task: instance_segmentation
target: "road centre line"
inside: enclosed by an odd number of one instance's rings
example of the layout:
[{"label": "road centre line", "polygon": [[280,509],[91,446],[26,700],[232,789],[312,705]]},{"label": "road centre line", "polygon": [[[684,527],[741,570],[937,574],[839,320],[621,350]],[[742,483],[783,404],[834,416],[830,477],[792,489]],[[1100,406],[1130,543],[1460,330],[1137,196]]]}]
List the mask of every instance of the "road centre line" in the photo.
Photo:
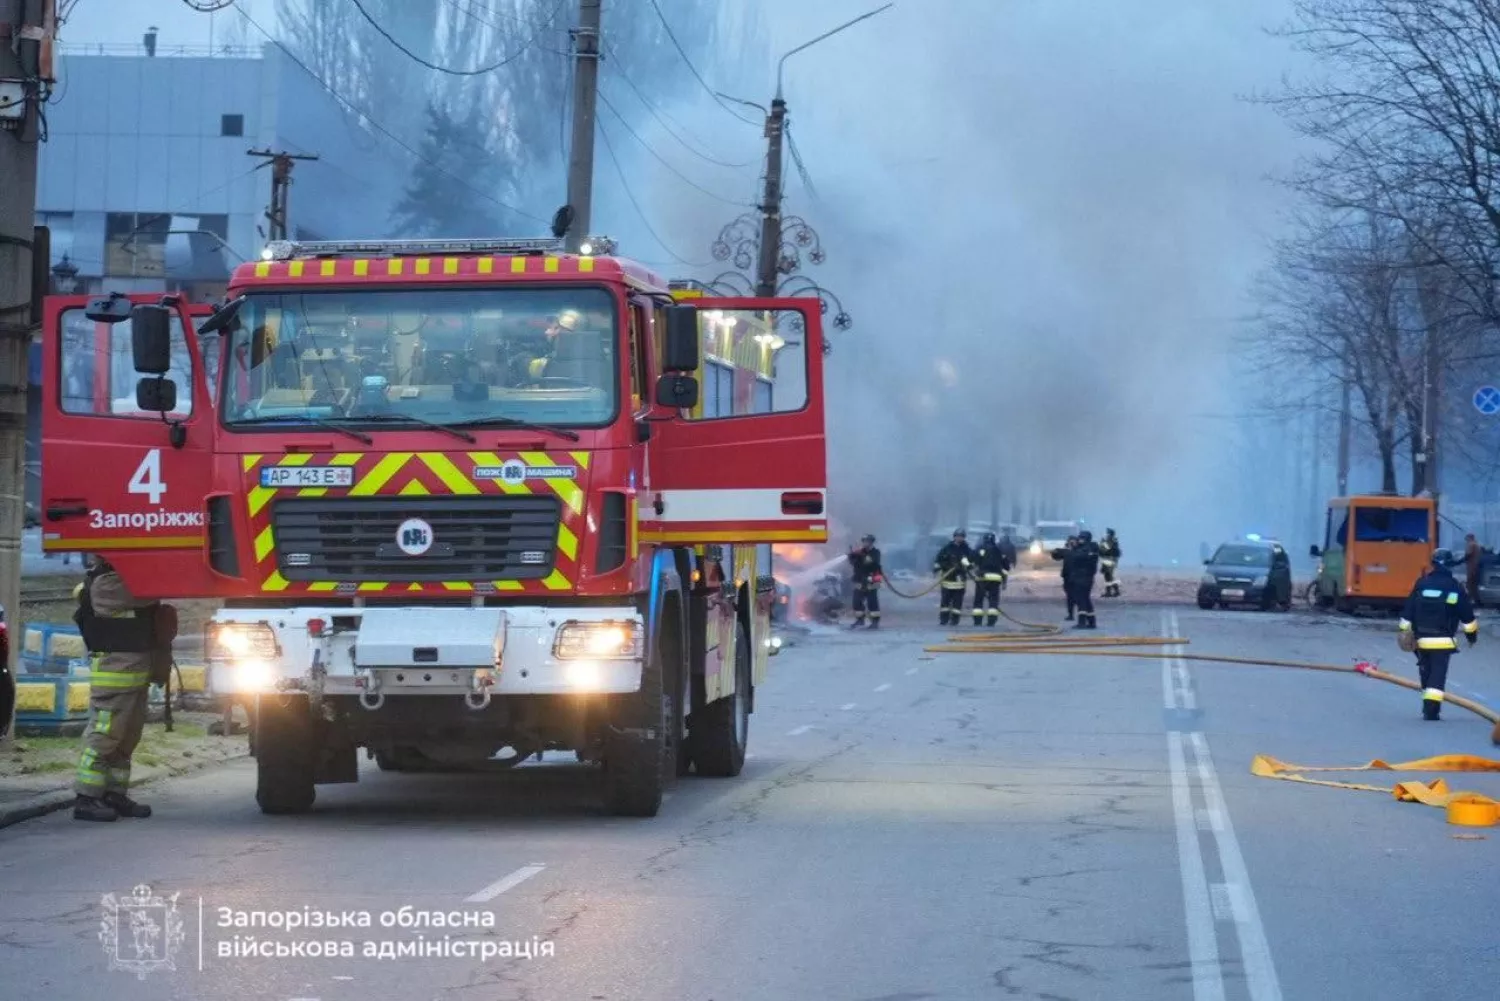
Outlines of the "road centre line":
[{"label": "road centre line", "polygon": [[890,689],[892,687],[890,683],[885,683],[876,687],[874,690],[876,693],[880,693]]},{"label": "road centre line", "polygon": [[1224,1001],[1225,995],[1210,893],[1193,808],[1181,734],[1172,730],[1167,735],[1168,750],[1179,862],[1186,916],[1189,957],[1195,1001]]},{"label": "road centre line", "polygon": [[802,725],[788,732],[788,736],[799,736],[805,734],[814,728],[810,725]]},{"label": "road centre line", "polygon": [[546,868],[544,864],[534,863],[520,868],[514,871],[466,898],[466,902],[473,903],[482,903],[487,902],[540,873]]},{"label": "road centre line", "polygon": [[856,707],[857,703],[850,702],[840,707],[842,711],[850,711]]}]

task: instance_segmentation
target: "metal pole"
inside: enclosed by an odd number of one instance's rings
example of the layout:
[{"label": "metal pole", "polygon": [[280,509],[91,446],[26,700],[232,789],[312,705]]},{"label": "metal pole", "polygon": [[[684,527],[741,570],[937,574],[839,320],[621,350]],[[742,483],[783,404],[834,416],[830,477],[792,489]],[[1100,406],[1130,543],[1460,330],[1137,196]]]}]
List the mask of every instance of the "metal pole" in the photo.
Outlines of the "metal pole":
[{"label": "metal pole", "polygon": [[[40,34],[48,6],[44,0],[0,0],[0,79],[21,80],[22,107],[0,115],[0,598],[10,630],[9,656],[0,683],[7,688],[16,676],[15,664],[22,637],[20,602],[25,483],[24,470],[30,346],[35,267],[47,268],[51,261],[34,261],[34,247],[39,129],[38,105],[42,73]],[[11,733],[12,715],[0,720],[0,737]]]},{"label": "metal pole", "polygon": [[1339,497],[1347,497],[1350,457],[1352,415],[1351,414],[1351,393],[1349,364],[1346,358],[1341,388],[1341,402],[1338,435],[1337,470],[1337,491]]},{"label": "metal pole", "polygon": [[577,254],[590,233],[594,163],[597,87],[602,16],[602,0],[579,0],[579,26],[574,36],[574,48],[576,65],[574,101],[566,203],[573,209],[573,216],[565,237],[566,250]]},{"label": "metal pole", "polygon": [[318,155],[289,153],[284,151],[259,150],[247,150],[247,155],[263,158],[272,166],[272,187],[270,203],[266,215],[268,222],[268,241],[288,240],[289,226],[289,189],[294,162],[300,160],[312,161],[319,159]]},{"label": "metal pole", "polygon": [[772,103],[771,110],[766,120],[765,135],[768,141],[764,192],[761,206],[762,222],[757,271],[757,297],[771,297],[775,295],[779,281],[780,252],[782,240],[781,222],[783,143],[786,108],[785,101],[778,96]]}]

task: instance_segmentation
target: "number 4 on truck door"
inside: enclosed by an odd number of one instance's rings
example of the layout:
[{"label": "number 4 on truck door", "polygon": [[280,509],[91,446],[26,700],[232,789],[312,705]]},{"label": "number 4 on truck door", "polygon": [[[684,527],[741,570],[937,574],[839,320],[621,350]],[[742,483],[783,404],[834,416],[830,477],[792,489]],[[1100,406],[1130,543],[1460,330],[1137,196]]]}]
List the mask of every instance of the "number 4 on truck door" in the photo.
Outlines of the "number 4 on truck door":
[{"label": "number 4 on truck door", "polygon": [[214,593],[214,578],[203,555],[207,530],[206,495],[211,491],[213,406],[190,318],[209,314],[208,307],[159,307],[160,295],[99,298],[55,297],[47,299],[43,329],[42,450],[41,513],[44,551],[88,551],[109,557],[140,597],[184,597]]}]

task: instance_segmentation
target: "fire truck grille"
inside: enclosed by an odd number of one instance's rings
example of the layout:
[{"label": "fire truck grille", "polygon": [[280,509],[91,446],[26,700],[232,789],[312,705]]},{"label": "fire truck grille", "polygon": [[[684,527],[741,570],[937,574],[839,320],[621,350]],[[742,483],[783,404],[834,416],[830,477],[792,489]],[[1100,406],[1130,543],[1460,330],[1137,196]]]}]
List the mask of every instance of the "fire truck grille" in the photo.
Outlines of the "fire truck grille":
[{"label": "fire truck grille", "polygon": [[553,571],[561,508],[557,497],[513,496],[508,497],[409,497],[397,498],[285,499],[273,504],[272,519],[279,571],[289,581],[363,582],[368,581],[473,581],[541,579]]}]

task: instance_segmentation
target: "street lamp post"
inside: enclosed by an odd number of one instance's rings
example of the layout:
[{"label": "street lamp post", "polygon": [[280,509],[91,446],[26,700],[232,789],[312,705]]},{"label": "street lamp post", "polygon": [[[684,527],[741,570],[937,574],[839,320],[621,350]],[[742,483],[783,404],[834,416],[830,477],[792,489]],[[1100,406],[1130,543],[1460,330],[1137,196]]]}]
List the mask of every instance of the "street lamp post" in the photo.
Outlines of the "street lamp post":
[{"label": "street lamp post", "polygon": [[71,261],[68,254],[64,254],[61,259],[51,270],[57,292],[65,295],[73,293],[77,287],[77,277],[79,270]]}]

